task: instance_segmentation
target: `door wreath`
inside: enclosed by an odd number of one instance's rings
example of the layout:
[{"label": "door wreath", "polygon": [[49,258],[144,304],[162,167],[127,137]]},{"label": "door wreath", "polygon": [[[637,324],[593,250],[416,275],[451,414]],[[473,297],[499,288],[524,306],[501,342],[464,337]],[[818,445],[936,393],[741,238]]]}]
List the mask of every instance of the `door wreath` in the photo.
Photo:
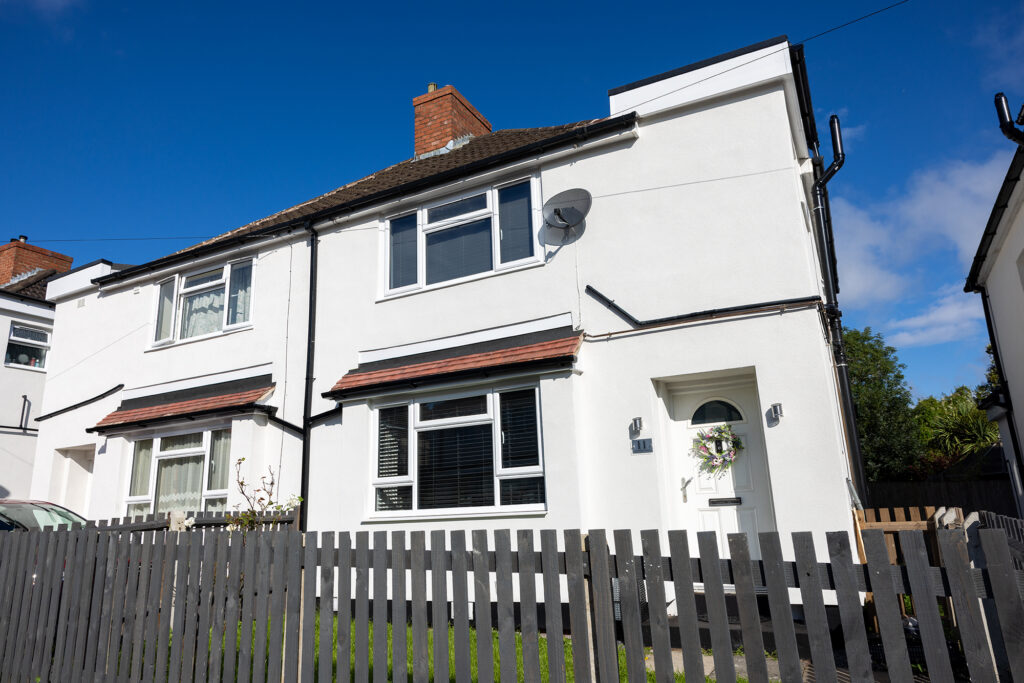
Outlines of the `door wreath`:
[{"label": "door wreath", "polygon": [[700,460],[699,470],[715,477],[723,475],[734,463],[743,447],[742,439],[735,434],[730,425],[725,424],[699,431],[691,453]]}]

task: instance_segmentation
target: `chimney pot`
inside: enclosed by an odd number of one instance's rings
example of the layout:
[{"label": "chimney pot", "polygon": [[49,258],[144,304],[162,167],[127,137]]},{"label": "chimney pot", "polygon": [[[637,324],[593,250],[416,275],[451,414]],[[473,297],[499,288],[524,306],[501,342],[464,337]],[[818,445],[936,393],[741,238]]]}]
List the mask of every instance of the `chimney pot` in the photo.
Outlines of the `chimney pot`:
[{"label": "chimney pot", "polygon": [[427,90],[428,93],[433,92],[437,90],[437,84],[434,82],[430,82],[432,83],[428,83]]},{"label": "chimney pot", "polygon": [[22,243],[27,243],[27,236],[25,235],[19,235],[18,240]]}]

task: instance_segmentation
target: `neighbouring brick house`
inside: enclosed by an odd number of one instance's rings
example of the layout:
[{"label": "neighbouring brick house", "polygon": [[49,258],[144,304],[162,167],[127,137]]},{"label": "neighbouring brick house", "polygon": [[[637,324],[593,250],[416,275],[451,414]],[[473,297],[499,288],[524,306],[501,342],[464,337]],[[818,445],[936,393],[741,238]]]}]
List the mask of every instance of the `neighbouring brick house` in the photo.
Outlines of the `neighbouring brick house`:
[{"label": "neighbouring brick house", "polygon": [[[90,448],[95,458],[87,516],[99,518],[181,508],[219,510],[237,503],[231,467],[242,456],[247,481],[273,467],[283,496],[302,493],[307,528],[618,527],[734,531],[850,529],[850,483],[857,485],[859,466],[845,434],[854,432],[843,398],[830,224],[814,193],[824,172],[801,49],[781,37],[612,90],[609,115],[543,128],[496,130],[454,87],[431,88],[414,100],[413,158],[178,253],[135,267],[97,266],[49,285],[57,310],[55,378],[49,383],[32,490],[41,498],[56,494],[54,474],[68,449]],[[726,424],[745,443],[734,467],[721,477],[702,475],[690,450],[703,431]],[[557,218],[586,206],[562,200],[587,195],[593,206],[571,223]]]},{"label": "neighbouring brick house", "polygon": [[36,427],[33,419],[38,416],[42,398],[53,319],[53,305],[45,300],[47,282],[57,274],[71,269],[72,258],[28,243],[24,235],[0,246],[0,332],[4,349],[3,364],[0,368],[0,498],[22,498],[28,496],[36,442]]}]

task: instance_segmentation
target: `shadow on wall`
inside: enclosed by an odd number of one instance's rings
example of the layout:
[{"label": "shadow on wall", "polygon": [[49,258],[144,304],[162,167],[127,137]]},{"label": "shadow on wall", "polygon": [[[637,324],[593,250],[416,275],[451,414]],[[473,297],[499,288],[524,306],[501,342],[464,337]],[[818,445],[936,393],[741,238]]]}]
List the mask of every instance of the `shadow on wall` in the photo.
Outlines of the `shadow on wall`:
[{"label": "shadow on wall", "polygon": [[0,486],[0,499],[7,498],[10,494],[10,490],[1,485]]}]

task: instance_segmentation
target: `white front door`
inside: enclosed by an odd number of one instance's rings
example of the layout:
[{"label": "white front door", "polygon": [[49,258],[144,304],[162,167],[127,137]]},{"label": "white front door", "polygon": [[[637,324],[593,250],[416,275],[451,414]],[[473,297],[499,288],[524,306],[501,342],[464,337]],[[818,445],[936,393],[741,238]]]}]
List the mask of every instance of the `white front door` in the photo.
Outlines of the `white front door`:
[{"label": "white front door", "polygon": [[[728,553],[727,533],[747,532],[753,558],[761,558],[756,533],[775,529],[770,483],[758,405],[753,387],[728,389],[712,393],[684,393],[674,396],[674,415],[676,428],[682,435],[675,441],[683,447],[672,456],[678,459],[683,506],[691,520],[696,514],[698,531],[714,531],[718,533],[720,553]],[[742,442],[742,447],[733,465],[725,472],[716,476],[699,470],[700,461],[691,451],[700,432],[727,423]]]}]

